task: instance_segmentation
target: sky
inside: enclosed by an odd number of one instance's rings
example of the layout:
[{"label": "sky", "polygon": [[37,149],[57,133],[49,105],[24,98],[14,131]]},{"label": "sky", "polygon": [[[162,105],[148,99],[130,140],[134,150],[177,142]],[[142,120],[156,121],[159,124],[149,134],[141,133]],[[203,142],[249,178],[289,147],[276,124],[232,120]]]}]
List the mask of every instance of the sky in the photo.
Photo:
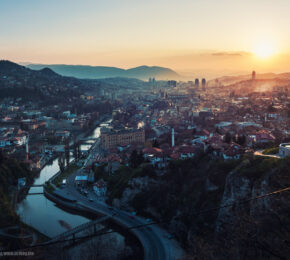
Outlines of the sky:
[{"label": "sky", "polygon": [[197,73],[201,71],[216,73],[236,73],[248,71],[254,69],[265,72],[281,72],[290,71],[290,14],[290,0],[284,0],[145,0],[4,0],[0,0],[0,59],[7,59],[17,62],[25,62],[51,64],[79,64],[111,66],[126,68],[142,65],[153,65],[169,67],[183,73]]}]

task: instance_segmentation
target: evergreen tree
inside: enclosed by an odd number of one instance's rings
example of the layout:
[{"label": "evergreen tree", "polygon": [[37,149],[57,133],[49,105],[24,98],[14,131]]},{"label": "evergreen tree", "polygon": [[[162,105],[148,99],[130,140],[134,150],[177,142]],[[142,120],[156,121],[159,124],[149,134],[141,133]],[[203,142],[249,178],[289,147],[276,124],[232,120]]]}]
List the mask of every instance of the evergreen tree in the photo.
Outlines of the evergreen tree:
[{"label": "evergreen tree", "polygon": [[130,165],[132,168],[136,168],[138,165],[138,154],[136,150],[132,150],[134,151],[132,152],[129,160]]},{"label": "evergreen tree", "polygon": [[240,135],[242,136],[238,136],[237,141],[238,144],[243,145],[245,144],[246,140],[246,139],[245,135]]},{"label": "evergreen tree", "polygon": [[58,161],[59,167],[61,172],[63,173],[65,169],[65,158],[62,154],[58,159]]},{"label": "evergreen tree", "polygon": [[144,162],[144,156],[142,151],[140,151],[140,152],[137,156],[137,160],[138,166]]}]

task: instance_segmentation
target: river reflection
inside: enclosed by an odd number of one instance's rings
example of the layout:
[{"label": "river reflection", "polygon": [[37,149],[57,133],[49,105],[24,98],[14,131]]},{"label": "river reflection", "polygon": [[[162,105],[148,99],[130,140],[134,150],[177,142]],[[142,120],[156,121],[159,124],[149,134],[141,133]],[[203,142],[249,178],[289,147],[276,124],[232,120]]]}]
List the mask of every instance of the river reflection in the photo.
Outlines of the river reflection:
[{"label": "river reflection", "polygon": [[[43,195],[28,195],[22,202],[18,204],[17,212],[23,222],[35,228],[46,235],[50,237],[55,236],[65,231],[69,228],[73,228],[86,222],[90,221],[90,219],[77,215],[67,212],[56,206],[55,203],[50,201]],[[58,159],[54,159],[51,165],[47,165],[42,169],[38,178],[36,178],[34,184],[42,184],[44,183],[59,171]],[[105,125],[101,125],[97,127],[89,137],[97,138],[100,136],[100,127],[103,126]],[[32,187],[30,190],[31,193],[42,192],[42,187]],[[82,150],[88,150],[93,143],[94,142],[90,142],[83,145],[81,147]]]}]

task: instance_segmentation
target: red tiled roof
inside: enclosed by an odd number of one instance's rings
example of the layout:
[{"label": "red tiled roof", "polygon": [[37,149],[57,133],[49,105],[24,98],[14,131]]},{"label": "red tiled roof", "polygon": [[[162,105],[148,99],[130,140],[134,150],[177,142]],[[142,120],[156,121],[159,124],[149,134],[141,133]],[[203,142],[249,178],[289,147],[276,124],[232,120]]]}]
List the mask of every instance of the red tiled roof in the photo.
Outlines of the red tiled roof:
[{"label": "red tiled roof", "polygon": [[272,134],[265,130],[261,130],[257,132],[256,136],[256,140],[265,140],[274,141],[275,139],[275,138]]},{"label": "red tiled roof", "polygon": [[183,154],[194,153],[195,153],[196,149],[197,148],[193,146],[189,146],[185,145],[187,146],[179,146],[177,149],[178,152]]},{"label": "red tiled roof", "polygon": [[145,148],[142,150],[143,154],[151,154],[158,155],[162,154],[162,150],[160,148],[154,147],[149,147]]}]

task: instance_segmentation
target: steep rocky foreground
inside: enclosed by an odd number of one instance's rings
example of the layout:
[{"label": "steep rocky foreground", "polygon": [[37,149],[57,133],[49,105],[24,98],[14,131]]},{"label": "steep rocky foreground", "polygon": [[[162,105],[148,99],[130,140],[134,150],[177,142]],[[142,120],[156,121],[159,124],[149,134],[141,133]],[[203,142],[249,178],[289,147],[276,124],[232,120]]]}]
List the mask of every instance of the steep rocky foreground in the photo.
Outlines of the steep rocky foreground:
[{"label": "steep rocky foreground", "polygon": [[269,193],[273,191],[285,188],[290,186],[290,158],[283,159],[247,158],[237,161],[224,162],[216,161],[210,161],[207,156],[202,156],[196,159],[171,163],[164,176],[155,178],[150,181],[146,181],[147,187],[142,186],[137,193],[138,181],[130,181],[118,203],[136,210],[140,213],[149,215],[159,221],[164,221],[164,224],[186,248],[188,253],[185,259],[287,259],[290,254],[290,192],[288,191],[279,194],[245,202],[245,200]]}]

